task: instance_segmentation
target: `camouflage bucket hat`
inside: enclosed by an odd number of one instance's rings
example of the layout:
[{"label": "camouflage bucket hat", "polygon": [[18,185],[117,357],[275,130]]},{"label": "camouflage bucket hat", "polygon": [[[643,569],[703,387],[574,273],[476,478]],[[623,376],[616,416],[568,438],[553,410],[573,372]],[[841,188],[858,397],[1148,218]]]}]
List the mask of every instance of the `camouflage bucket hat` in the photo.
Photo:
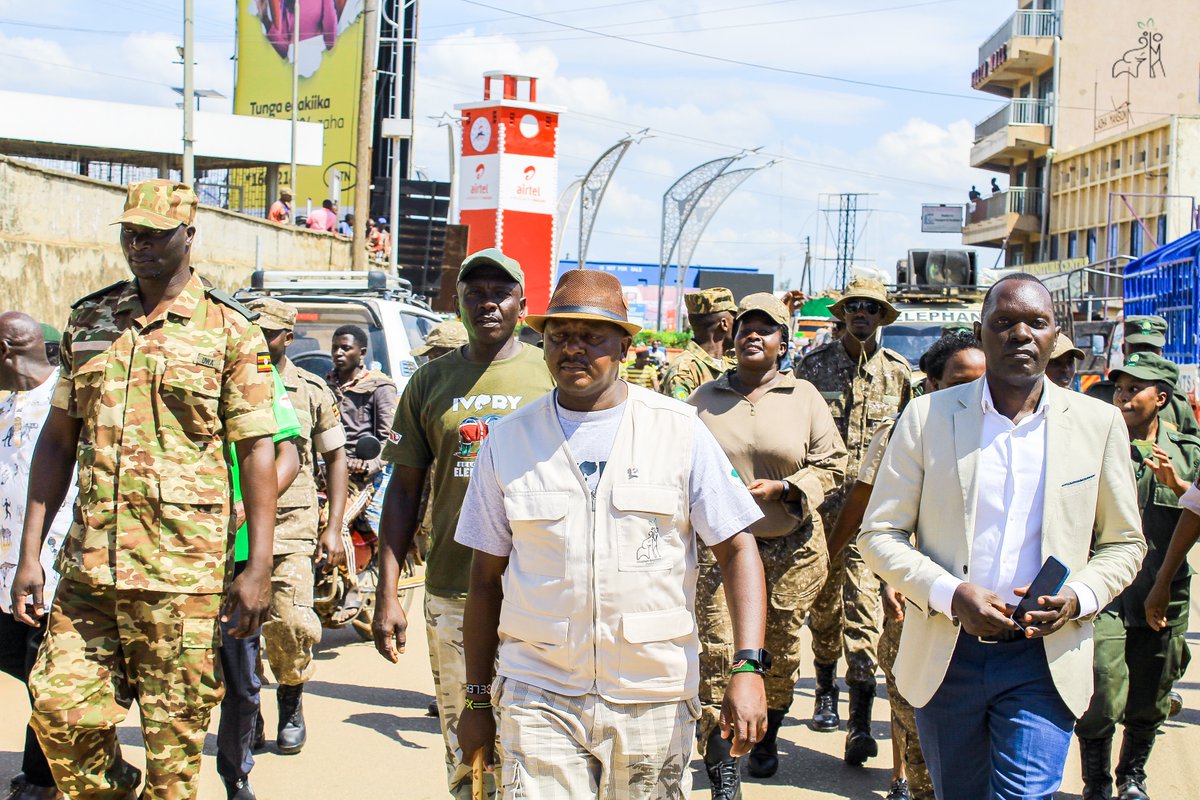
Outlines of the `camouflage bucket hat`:
[{"label": "camouflage bucket hat", "polygon": [[1168,327],[1166,320],[1159,316],[1131,316],[1125,320],[1123,328],[1125,341],[1131,344],[1147,344],[1160,348],[1165,346]]},{"label": "camouflage bucket hat", "polygon": [[715,287],[696,292],[685,294],[683,298],[688,316],[697,316],[726,311],[736,314],[738,307],[731,292],[728,288]]},{"label": "camouflage bucket hat", "polygon": [[764,314],[778,325],[788,325],[790,321],[790,314],[786,306],[777,298],[773,294],[764,292],[748,295],[742,299],[737,308],[735,319],[735,324],[749,314],[755,312]]},{"label": "camouflage bucket hat", "polygon": [[259,317],[256,321],[261,329],[276,331],[293,331],[297,312],[295,308],[275,298],[265,297],[250,300],[246,304],[247,308],[258,313]]},{"label": "camouflage bucket hat", "polygon": [[876,279],[857,277],[849,282],[841,298],[830,307],[830,312],[840,320],[845,320],[845,303],[852,299],[873,300],[879,302],[883,307],[882,325],[891,325],[899,316],[898,310],[890,303],[885,285]]},{"label": "camouflage bucket hat", "polygon": [[1056,338],[1055,345],[1050,358],[1053,360],[1068,355],[1072,355],[1075,360],[1083,360],[1086,356],[1083,350],[1075,346],[1071,339],[1060,331]]},{"label": "camouflage bucket hat", "polygon": [[127,223],[159,230],[171,230],[182,225],[191,226],[194,221],[199,200],[192,188],[186,184],[164,179],[153,179],[130,184],[122,215],[113,224]]},{"label": "camouflage bucket hat", "polygon": [[468,343],[468,338],[466,329],[462,322],[456,319],[450,319],[442,322],[432,328],[425,338],[424,344],[415,348],[410,352],[414,356],[425,356],[437,347],[455,349]]},{"label": "camouflage bucket hat", "polygon": [[1131,354],[1123,366],[1112,369],[1109,373],[1109,380],[1115,380],[1118,375],[1125,374],[1138,380],[1153,381],[1164,381],[1173,386],[1177,383],[1179,376],[1179,367],[1172,362],[1154,353],[1141,352]]}]

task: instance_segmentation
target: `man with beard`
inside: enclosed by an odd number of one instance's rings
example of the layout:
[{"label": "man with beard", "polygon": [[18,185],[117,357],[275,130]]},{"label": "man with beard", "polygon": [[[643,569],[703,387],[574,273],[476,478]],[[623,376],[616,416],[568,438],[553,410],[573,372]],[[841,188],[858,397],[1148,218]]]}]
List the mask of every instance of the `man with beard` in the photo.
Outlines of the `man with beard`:
[{"label": "man with beard", "polygon": [[468,344],[421,366],[406,385],[383,455],[396,469],[383,503],[383,541],[373,629],[376,647],[384,657],[396,663],[406,644],[407,620],[396,596],[400,565],[411,547],[418,527],[420,502],[427,476],[431,478],[432,525],[425,574],[425,620],[436,698],[443,735],[450,795],[465,800],[471,796],[471,771],[460,763],[457,733],[467,679],[463,650],[463,625],[472,551],[454,541],[454,533],[478,454],[493,424],[554,388],[539,348],[518,342],[513,333],[525,310],[524,276],[519,263],[493,247],[470,255],[460,267],[457,289],[460,314],[467,333]]}]

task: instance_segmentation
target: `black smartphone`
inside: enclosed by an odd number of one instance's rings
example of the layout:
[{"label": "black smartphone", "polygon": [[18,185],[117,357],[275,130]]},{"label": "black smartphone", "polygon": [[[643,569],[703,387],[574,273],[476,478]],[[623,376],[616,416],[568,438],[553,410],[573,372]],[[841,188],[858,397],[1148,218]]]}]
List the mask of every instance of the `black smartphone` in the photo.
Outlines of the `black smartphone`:
[{"label": "black smartphone", "polygon": [[1055,557],[1049,556],[1030,585],[1028,592],[1015,609],[1010,618],[1024,629],[1025,628],[1024,615],[1029,612],[1040,610],[1038,603],[1038,597],[1056,595],[1065,582],[1070,570]]}]

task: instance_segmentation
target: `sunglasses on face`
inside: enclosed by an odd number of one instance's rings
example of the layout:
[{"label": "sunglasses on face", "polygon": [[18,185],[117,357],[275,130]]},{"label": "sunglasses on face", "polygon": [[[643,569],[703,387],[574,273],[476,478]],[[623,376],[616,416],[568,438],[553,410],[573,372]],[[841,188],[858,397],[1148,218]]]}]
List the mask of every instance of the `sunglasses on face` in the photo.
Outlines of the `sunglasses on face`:
[{"label": "sunglasses on face", "polygon": [[882,304],[877,301],[871,300],[849,300],[844,305],[845,310],[849,313],[857,313],[864,312],[870,315],[879,315],[882,311]]}]

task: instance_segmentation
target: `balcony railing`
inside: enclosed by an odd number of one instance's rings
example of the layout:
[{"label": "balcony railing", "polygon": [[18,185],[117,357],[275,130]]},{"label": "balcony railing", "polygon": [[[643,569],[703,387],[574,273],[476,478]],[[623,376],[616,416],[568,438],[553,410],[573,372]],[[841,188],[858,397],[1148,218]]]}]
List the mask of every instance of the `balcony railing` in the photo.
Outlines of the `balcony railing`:
[{"label": "balcony railing", "polygon": [[1010,125],[1053,125],[1053,107],[1049,101],[1035,98],[1015,98],[979,123],[975,129],[975,142],[977,143]]},{"label": "balcony railing", "polygon": [[983,64],[995,53],[1014,37],[1052,37],[1057,35],[1058,29],[1057,11],[1026,9],[1016,12],[992,34],[990,38],[979,48],[979,63]]},{"label": "balcony railing", "polygon": [[976,223],[1004,216],[1009,213],[1041,217],[1043,191],[1037,188],[1011,187],[1006,191],[997,193],[977,201],[969,219],[969,223]]}]

